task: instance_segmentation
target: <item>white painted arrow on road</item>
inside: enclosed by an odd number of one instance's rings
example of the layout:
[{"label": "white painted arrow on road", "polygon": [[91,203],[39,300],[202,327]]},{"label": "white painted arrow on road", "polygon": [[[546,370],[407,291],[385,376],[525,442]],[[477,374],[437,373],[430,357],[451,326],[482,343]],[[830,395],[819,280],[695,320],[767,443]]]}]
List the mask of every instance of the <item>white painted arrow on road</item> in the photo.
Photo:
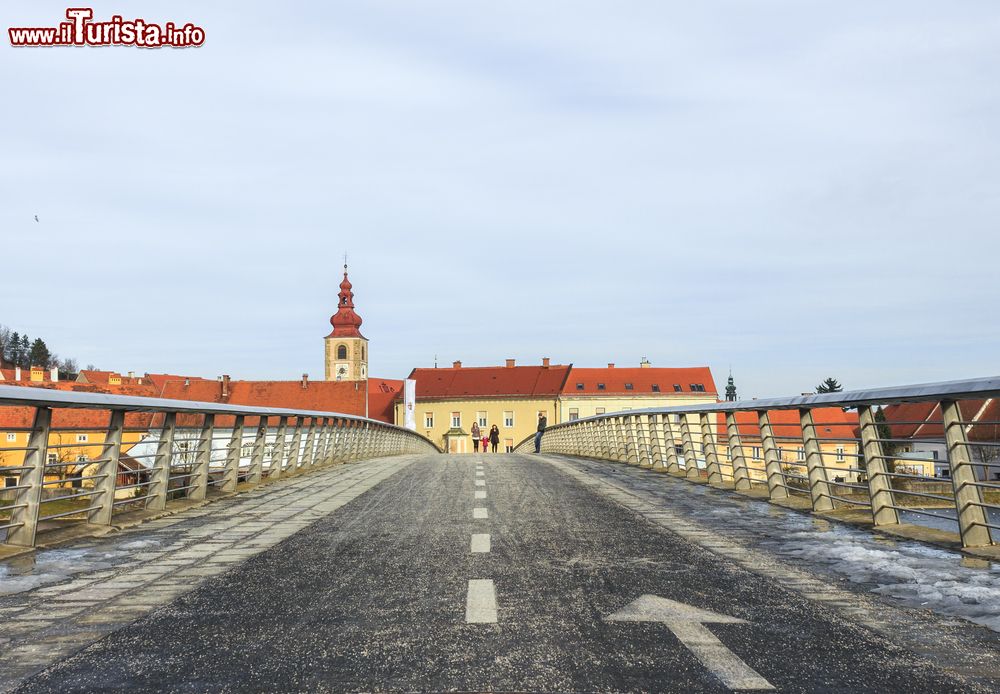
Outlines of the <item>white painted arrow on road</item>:
[{"label": "white painted arrow on road", "polygon": [[702,624],[711,623],[747,624],[745,620],[719,614],[646,593],[611,616],[605,617],[605,621],[657,622],[665,624],[674,634],[702,663],[714,675],[731,689],[746,690],[774,690],[774,686],[752,669],[731,651]]}]

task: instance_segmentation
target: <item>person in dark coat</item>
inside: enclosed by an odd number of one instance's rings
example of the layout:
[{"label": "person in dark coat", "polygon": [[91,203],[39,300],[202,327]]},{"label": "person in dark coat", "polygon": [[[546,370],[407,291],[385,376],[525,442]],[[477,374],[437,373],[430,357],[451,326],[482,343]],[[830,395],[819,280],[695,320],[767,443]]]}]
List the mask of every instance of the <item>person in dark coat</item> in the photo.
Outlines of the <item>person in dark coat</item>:
[{"label": "person in dark coat", "polygon": [[491,444],[491,452],[496,453],[500,438],[498,427],[494,424],[491,429],[489,436],[489,440]]},{"label": "person in dark coat", "polygon": [[547,425],[547,419],[544,413],[539,412],[538,417],[538,423],[535,438],[535,453],[540,453],[541,442],[543,433]]},{"label": "person in dark coat", "polygon": [[474,452],[479,452],[479,447],[481,435],[480,426],[479,428],[478,422],[474,422],[471,428],[471,434],[474,447]]}]

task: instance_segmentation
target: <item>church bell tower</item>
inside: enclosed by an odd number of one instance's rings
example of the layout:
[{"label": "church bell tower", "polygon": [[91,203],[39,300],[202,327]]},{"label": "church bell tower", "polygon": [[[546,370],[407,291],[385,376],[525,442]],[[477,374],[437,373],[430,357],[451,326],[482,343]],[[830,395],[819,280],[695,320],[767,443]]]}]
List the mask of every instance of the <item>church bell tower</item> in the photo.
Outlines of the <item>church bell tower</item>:
[{"label": "church bell tower", "polygon": [[325,339],[325,379],[329,381],[364,381],[368,379],[367,353],[368,341],[359,331],[363,319],[354,312],[352,285],[348,278],[347,265],[344,264],[344,276],[338,296],[338,311],[329,319],[334,329]]}]

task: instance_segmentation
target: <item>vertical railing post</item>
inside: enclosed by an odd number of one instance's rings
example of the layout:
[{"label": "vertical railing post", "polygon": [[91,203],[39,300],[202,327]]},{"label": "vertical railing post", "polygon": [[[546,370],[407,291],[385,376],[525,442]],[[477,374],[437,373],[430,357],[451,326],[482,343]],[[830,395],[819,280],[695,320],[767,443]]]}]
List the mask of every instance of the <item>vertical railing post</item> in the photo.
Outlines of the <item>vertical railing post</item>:
[{"label": "vertical railing post", "polygon": [[694,447],[693,438],[691,434],[689,420],[687,414],[681,414],[681,429],[682,447],[685,464],[685,477],[693,479],[700,479],[700,472],[697,465],[697,454]]},{"label": "vertical railing post", "polygon": [[664,427],[665,445],[667,464],[667,473],[676,476],[684,476],[685,472],[681,470],[676,445],[677,436],[673,426],[674,423],[672,414],[665,414],[663,423]]},{"label": "vertical railing post", "polygon": [[346,434],[347,435],[345,461],[352,462],[357,459],[359,437],[357,428],[358,422],[355,420],[348,420]]},{"label": "vertical railing post", "polygon": [[310,468],[315,465],[316,426],[317,417],[311,417],[309,427],[307,432],[305,445],[302,457],[299,464],[299,469]]},{"label": "vertical railing post", "polygon": [[636,444],[638,451],[637,460],[640,467],[647,468],[651,467],[651,464],[646,426],[647,415],[633,415],[633,421],[635,422]]},{"label": "vertical railing post", "polygon": [[813,511],[829,511],[835,509],[835,504],[832,498],[821,447],[818,438],[812,410],[807,407],[799,410],[802,435],[806,459],[809,489]]},{"label": "vertical railing post", "polygon": [[222,492],[235,492],[237,485],[239,466],[242,455],[242,448],[244,432],[244,415],[236,415],[228,448],[223,480],[220,488]]},{"label": "vertical railing post", "polygon": [[188,498],[195,500],[205,499],[207,495],[207,490],[212,451],[214,431],[214,414],[205,414],[197,451],[194,467],[194,471],[188,483],[193,487],[189,491]]},{"label": "vertical railing post", "polygon": [[768,411],[758,411],[758,420],[763,451],[767,481],[770,499],[785,499],[789,495],[781,468],[781,463]]},{"label": "vertical railing post", "polygon": [[321,432],[319,442],[318,456],[320,465],[328,465],[331,461],[331,439],[332,429],[331,418],[325,417],[322,422]]},{"label": "vertical railing post", "polygon": [[37,407],[28,441],[23,465],[25,469],[21,471],[9,521],[15,526],[8,529],[6,543],[21,546],[34,546],[36,537],[41,496],[51,424],[52,410],[48,407]]},{"label": "vertical railing post", "polygon": [[87,515],[87,522],[96,525],[110,525],[113,514],[119,464],[124,427],[125,411],[114,409],[111,413],[109,427],[103,445],[103,452],[101,456],[101,461],[95,472],[96,480],[92,499],[96,499],[99,506],[90,510]]},{"label": "vertical railing post", "polygon": [[250,468],[248,472],[247,479],[248,483],[255,486],[261,483],[263,472],[263,461],[266,450],[268,427],[268,416],[259,417],[257,432],[254,443],[251,458]]},{"label": "vertical railing post", "polygon": [[650,464],[652,469],[662,469],[664,466],[664,451],[661,443],[662,435],[659,422],[659,416],[655,414],[650,414],[648,418],[648,425],[650,437],[651,459]]},{"label": "vertical railing post", "polygon": [[302,438],[303,418],[296,416],[296,422],[293,431],[292,440],[289,446],[288,463],[287,461],[286,471],[289,475],[296,473],[301,456]]},{"label": "vertical railing post", "polygon": [[277,479],[282,475],[284,463],[286,444],[288,421],[288,416],[281,416],[276,434],[275,445],[272,452],[271,462],[268,474],[269,479]]},{"label": "vertical railing post", "polygon": [[737,491],[746,491],[752,489],[752,482],[750,478],[744,449],[741,442],[736,415],[733,411],[725,414],[728,443],[733,468],[734,486]]},{"label": "vertical railing post", "polygon": [[968,445],[966,430],[958,403],[954,401],[942,401],[941,406],[952,482],[961,539],[964,547],[979,547],[993,544],[986,514],[980,488],[977,484],[977,480]]},{"label": "vertical railing post", "polygon": [[604,417],[598,421],[599,458],[609,460],[611,459],[610,432],[610,418]]},{"label": "vertical railing post", "polygon": [[859,423],[862,442],[862,450],[866,473],[869,496],[874,525],[878,526],[898,524],[899,520],[893,496],[891,481],[887,474],[888,470],[872,407],[864,406],[859,408]]},{"label": "vertical railing post", "polygon": [[639,453],[639,446],[638,425],[635,416],[630,415],[623,418],[624,431],[626,443],[626,463],[630,465],[639,465],[641,460]]},{"label": "vertical railing post", "polygon": [[628,458],[628,446],[625,429],[625,425],[622,416],[618,416],[614,417],[616,447],[615,458],[618,462],[627,462]]},{"label": "vertical railing post", "polygon": [[597,458],[599,453],[597,433],[597,423],[594,421],[588,421],[585,427],[584,441],[585,439],[584,457],[590,457]]},{"label": "vertical railing post", "polygon": [[146,508],[150,510],[165,510],[168,497],[176,424],[176,413],[167,411],[164,415],[163,425],[157,445],[150,481],[151,495],[147,502]]},{"label": "vertical railing post", "polygon": [[699,418],[702,437],[702,443],[704,451],[709,484],[713,486],[721,486],[723,482],[716,446],[716,435],[712,428],[712,419],[714,419],[714,414],[700,413]]}]

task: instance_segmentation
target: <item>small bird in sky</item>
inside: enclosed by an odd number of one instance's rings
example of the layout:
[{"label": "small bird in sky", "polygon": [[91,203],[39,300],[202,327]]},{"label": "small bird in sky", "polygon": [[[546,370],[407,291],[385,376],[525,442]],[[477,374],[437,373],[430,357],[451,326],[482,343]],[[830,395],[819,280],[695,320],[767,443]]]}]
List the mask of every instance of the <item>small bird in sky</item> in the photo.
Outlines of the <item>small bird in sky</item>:
[{"label": "small bird in sky", "polygon": [[34,218],[37,224],[38,221],[39,223],[39,218],[36,214],[34,217]]}]

